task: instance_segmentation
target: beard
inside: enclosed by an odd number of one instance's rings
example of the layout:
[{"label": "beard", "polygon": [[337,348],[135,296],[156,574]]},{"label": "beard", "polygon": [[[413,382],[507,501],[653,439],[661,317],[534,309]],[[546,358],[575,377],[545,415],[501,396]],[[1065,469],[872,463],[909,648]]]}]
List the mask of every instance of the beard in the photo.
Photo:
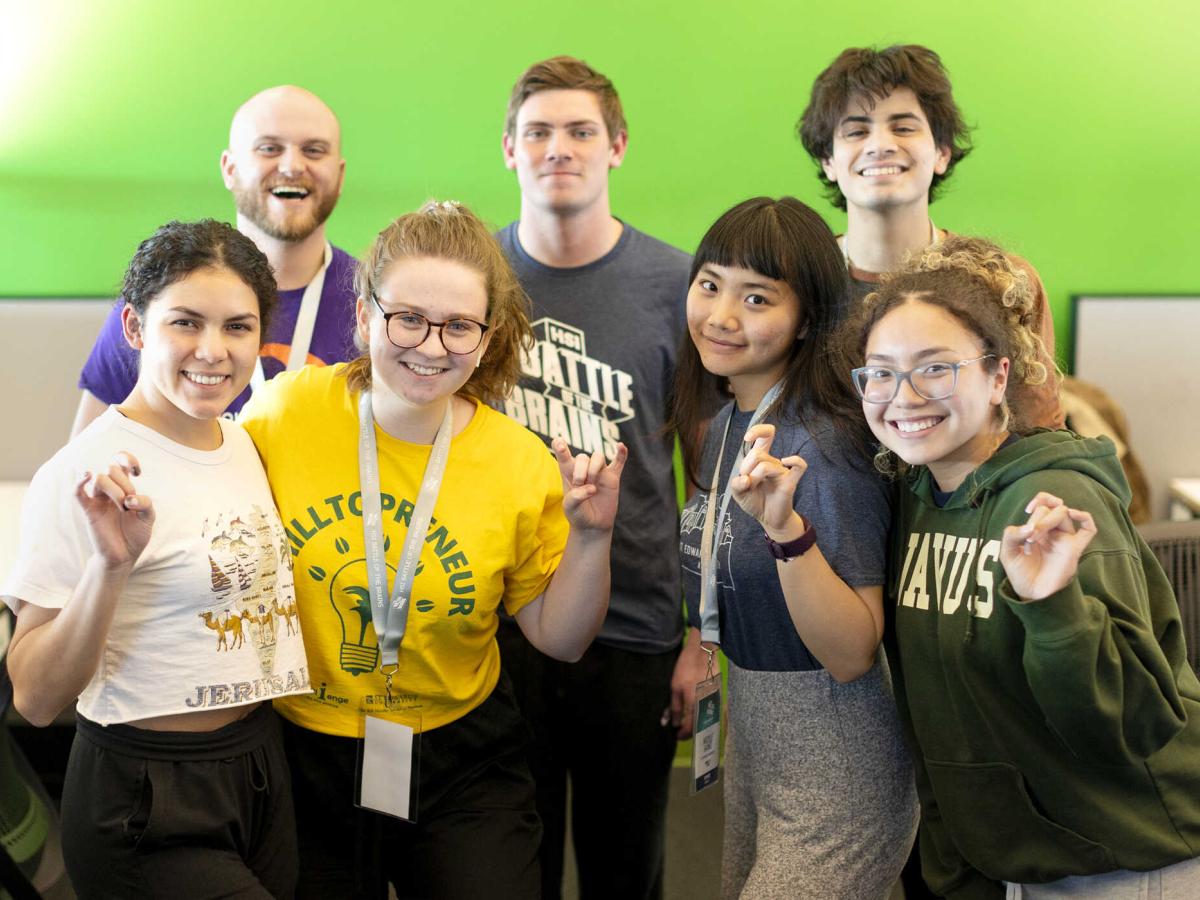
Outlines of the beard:
[{"label": "beard", "polygon": [[315,188],[310,188],[310,197],[315,200],[309,209],[286,212],[281,215],[270,206],[270,189],[258,184],[248,186],[236,186],[233,191],[237,211],[269,236],[278,240],[289,242],[298,242],[307,238],[328,219],[336,205],[338,197],[334,192],[321,193]]}]

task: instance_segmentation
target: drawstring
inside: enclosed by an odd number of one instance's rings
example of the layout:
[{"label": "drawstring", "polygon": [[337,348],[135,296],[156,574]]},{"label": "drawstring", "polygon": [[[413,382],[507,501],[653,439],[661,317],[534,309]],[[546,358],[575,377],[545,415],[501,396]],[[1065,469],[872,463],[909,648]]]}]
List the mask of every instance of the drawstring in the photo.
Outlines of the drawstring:
[{"label": "drawstring", "polygon": [[973,641],[975,630],[975,599],[978,586],[976,573],[984,546],[984,536],[987,530],[987,526],[995,499],[994,493],[985,488],[972,484],[968,505],[981,507],[976,536],[977,555],[969,575],[970,580],[967,585],[967,624],[962,644],[967,645]]},{"label": "drawstring", "polygon": [[269,792],[269,782],[268,767],[264,747],[260,745],[253,750],[250,755],[250,784],[254,791],[262,793]]}]

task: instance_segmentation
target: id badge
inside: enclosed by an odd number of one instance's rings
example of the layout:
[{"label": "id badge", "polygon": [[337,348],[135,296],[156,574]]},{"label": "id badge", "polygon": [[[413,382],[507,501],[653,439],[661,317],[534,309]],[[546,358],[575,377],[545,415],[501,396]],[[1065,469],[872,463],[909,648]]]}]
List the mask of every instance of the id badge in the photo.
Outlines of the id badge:
[{"label": "id badge", "polygon": [[717,783],[719,776],[721,718],[721,679],[719,674],[698,684],[693,712],[694,731],[692,755],[692,782],[691,793],[695,794]]},{"label": "id badge", "polygon": [[367,713],[364,719],[364,736],[358,755],[355,806],[410,822],[417,822],[419,771],[419,754],[421,734],[419,709],[401,709],[403,722]]}]

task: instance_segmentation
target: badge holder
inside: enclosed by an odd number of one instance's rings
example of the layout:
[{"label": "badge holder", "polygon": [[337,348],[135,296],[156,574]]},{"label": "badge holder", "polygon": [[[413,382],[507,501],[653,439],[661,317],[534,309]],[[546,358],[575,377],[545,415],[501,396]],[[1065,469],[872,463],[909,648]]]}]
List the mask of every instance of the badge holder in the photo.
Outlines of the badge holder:
[{"label": "badge holder", "polygon": [[721,718],[721,679],[719,673],[714,672],[715,652],[705,647],[708,658],[706,678],[697,685],[693,716],[694,729],[692,755],[692,775],[691,794],[695,794],[718,783],[719,773]]},{"label": "badge holder", "polygon": [[[382,705],[368,701],[362,711],[364,715],[364,738],[357,753],[355,788],[355,806],[412,823],[417,822],[419,774],[419,755],[421,736],[421,707],[416,697],[396,697],[392,690],[392,678],[398,666],[383,667],[386,690]],[[379,712],[388,712],[404,721],[382,717]]]}]

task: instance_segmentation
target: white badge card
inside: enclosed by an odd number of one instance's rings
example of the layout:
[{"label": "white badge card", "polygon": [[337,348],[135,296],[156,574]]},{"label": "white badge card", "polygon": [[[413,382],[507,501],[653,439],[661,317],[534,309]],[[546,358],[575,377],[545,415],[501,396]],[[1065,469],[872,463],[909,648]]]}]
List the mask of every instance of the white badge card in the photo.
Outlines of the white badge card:
[{"label": "white badge card", "polygon": [[692,763],[692,795],[717,783],[719,775],[721,716],[721,679],[719,675],[698,684],[693,712],[694,729]]},{"label": "white badge card", "polygon": [[417,810],[417,786],[420,734],[412,726],[368,714],[365,718],[364,740],[359,754],[357,806],[415,823]]}]

